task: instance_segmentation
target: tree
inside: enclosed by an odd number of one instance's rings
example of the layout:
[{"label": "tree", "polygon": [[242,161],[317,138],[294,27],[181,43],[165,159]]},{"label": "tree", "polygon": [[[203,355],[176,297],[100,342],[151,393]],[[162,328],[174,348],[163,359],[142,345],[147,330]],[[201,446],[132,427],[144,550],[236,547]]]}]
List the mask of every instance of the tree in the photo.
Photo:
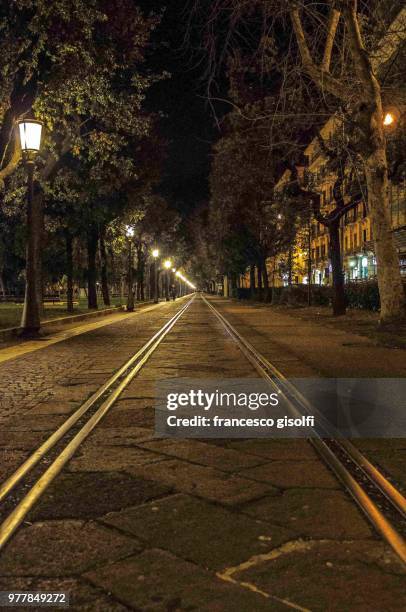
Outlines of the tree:
[{"label": "tree", "polygon": [[[313,102],[306,116],[316,120],[317,114],[323,113],[327,117],[341,112],[352,127],[350,134],[352,147],[357,150],[363,162],[368,190],[368,205],[374,236],[378,270],[378,280],[381,302],[381,321],[388,321],[401,318],[405,315],[405,301],[400,274],[398,258],[391,231],[388,194],[388,167],[386,153],[386,140],[383,123],[386,90],[382,87],[393,56],[406,34],[405,21],[406,10],[400,3],[374,2],[358,4],[356,0],[342,0],[318,3],[307,1],[256,0],[250,3],[218,0],[214,3],[195,3],[204,7],[207,12],[204,18],[207,24],[203,42],[210,58],[208,70],[211,95],[216,84],[215,74],[221,62],[219,58],[236,57],[242,52],[250,57],[256,79],[262,81],[262,86],[276,101],[272,122],[280,116],[293,114],[299,98],[293,94],[301,86],[302,102],[305,97]],[[259,74],[257,69],[258,61],[262,66]],[[399,88],[403,79],[399,77],[397,82]]]},{"label": "tree", "polygon": [[1,99],[2,121],[0,136],[0,181],[11,176],[20,159],[13,132],[16,119],[32,109],[45,124],[46,134],[44,150],[37,164],[38,171],[33,202],[29,240],[27,285],[35,289],[27,294],[22,326],[29,332],[39,328],[41,248],[43,219],[43,187],[59,170],[67,155],[103,170],[103,164],[123,168],[127,173],[136,172],[131,147],[136,137],[146,136],[150,120],[141,110],[145,90],[157,79],[143,68],[144,52],[151,32],[158,20],[157,16],[144,17],[140,9],[129,0],[121,0],[115,3],[77,0],[60,0],[51,3],[39,0],[34,5],[18,0],[1,9],[4,22],[0,61],[4,80]]},{"label": "tree", "polygon": [[283,251],[292,239],[292,210],[287,206],[282,215],[279,203],[273,196],[273,188],[277,169],[272,156],[267,149],[266,138],[261,128],[242,118],[232,112],[227,119],[225,133],[215,146],[210,182],[211,188],[211,225],[219,259],[218,266],[221,272],[232,277],[245,272],[248,266],[255,267],[258,273],[258,285],[261,292],[264,288],[265,299],[269,299],[269,283],[266,260]]}]

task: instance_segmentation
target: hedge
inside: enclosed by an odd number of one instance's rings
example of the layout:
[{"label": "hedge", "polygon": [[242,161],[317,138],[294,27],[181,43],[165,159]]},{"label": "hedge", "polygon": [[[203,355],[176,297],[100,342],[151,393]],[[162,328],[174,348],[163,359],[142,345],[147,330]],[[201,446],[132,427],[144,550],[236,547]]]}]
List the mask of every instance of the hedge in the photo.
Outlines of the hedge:
[{"label": "hedge", "polygon": [[[349,283],[345,285],[345,294],[348,307],[373,311],[379,311],[380,307],[380,303],[378,285],[376,280],[370,280],[357,283]],[[293,285],[289,287],[275,287],[269,290],[269,298],[273,305],[282,304],[293,306],[303,306],[307,305],[308,295],[308,285]],[[312,285],[312,305],[321,306],[330,305],[332,300],[332,288],[329,286]],[[237,290],[237,297],[240,299],[251,299],[251,290],[246,288]],[[259,298],[258,291],[254,291],[254,300]],[[404,288],[406,294],[406,284],[404,283]]]}]

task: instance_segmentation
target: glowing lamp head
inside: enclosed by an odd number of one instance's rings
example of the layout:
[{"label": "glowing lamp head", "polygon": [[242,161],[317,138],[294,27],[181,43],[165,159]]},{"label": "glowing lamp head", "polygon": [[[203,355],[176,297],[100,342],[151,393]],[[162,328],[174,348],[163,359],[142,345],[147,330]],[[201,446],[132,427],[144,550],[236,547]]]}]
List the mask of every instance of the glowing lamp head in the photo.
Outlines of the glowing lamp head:
[{"label": "glowing lamp head", "polygon": [[158,258],[159,256],[159,249],[153,249],[152,251],[152,255],[154,258]]},{"label": "glowing lamp head", "polygon": [[389,112],[386,112],[383,119],[383,125],[385,126],[389,126],[393,125],[396,119],[393,113]]},{"label": "glowing lamp head", "polygon": [[176,276],[179,277],[181,276],[181,273],[178,271],[176,271]]},{"label": "glowing lamp head", "polygon": [[172,272],[175,273],[176,273],[176,268],[172,268]]},{"label": "glowing lamp head", "polygon": [[38,121],[30,119],[24,119],[18,123],[21,148],[23,153],[27,154],[32,153],[38,153],[40,149],[41,142],[42,128],[42,124]]},{"label": "glowing lamp head", "polygon": [[134,228],[130,226],[126,226],[126,234],[128,238],[132,238],[134,235]]},{"label": "glowing lamp head", "polygon": [[169,260],[165,260],[164,265],[164,266],[168,271],[171,268],[172,264],[173,263]]}]

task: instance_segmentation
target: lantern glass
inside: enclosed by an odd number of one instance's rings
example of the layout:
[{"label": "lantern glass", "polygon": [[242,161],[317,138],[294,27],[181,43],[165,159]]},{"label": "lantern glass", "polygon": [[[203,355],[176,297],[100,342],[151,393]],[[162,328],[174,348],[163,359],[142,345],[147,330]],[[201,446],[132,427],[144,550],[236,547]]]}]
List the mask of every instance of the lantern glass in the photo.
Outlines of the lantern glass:
[{"label": "lantern glass", "polygon": [[23,152],[37,152],[40,150],[42,129],[42,125],[40,122],[33,120],[27,120],[29,119],[19,122],[19,129],[21,148]]}]

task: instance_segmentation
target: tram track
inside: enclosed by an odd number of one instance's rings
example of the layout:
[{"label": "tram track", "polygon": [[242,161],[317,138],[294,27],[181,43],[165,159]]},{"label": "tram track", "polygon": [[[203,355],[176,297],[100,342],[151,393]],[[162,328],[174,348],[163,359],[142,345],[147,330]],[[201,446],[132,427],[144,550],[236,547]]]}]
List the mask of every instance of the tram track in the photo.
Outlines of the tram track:
[{"label": "tram track", "polygon": [[[379,534],[391,547],[402,561],[406,564],[406,542],[399,529],[403,527],[406,516],[406,499],[402,494],[368,458],[347,439],[325,438],[318,434],[307,440],[325,463],[333,472]],[[266,380],[273,389],[283,394],[287,406],[292,416],[296,417],[317,412],[308,401],[290,381],[249,342],[247,341],[211,302],[202,296],[203,300],[228,334],[262,378]]]},{"label": "tram track", "polygon": [[[10,511],[0,525],[0,552],[24,520],[28,513],[97,425],[101,421],[159,346],[167,335],[193,302],[194,295],[157,332],[69,417],[0,485],[0,503]],[[35,471],[43,467],[33,479],[24,485],[25,480]],[[18,488],[21,494],[13,496]]]},{"label": "tram track", "polygon": [[[24,520],[29,512],[86,439],[111,408],[195,299],[194,296],[168,321],[112,376],[95,392],[53,433],[0,485],[0,503],[3,507],[3,512],[0,516],[5,518],[0,525],[0,552]],[[406,564],[406,544],[397,527],[406,515],[406,500],[396,488],[349,440],[325,439],[321,436],[308,439],[322,459],[335,474],[381,536],[392,548]],[[210,301],[203,297],[203,301],[254,368],[273,388],[283,392],[292,415],[296,417],[314,412],[311,405],[280,371],[247,341]]]}]

